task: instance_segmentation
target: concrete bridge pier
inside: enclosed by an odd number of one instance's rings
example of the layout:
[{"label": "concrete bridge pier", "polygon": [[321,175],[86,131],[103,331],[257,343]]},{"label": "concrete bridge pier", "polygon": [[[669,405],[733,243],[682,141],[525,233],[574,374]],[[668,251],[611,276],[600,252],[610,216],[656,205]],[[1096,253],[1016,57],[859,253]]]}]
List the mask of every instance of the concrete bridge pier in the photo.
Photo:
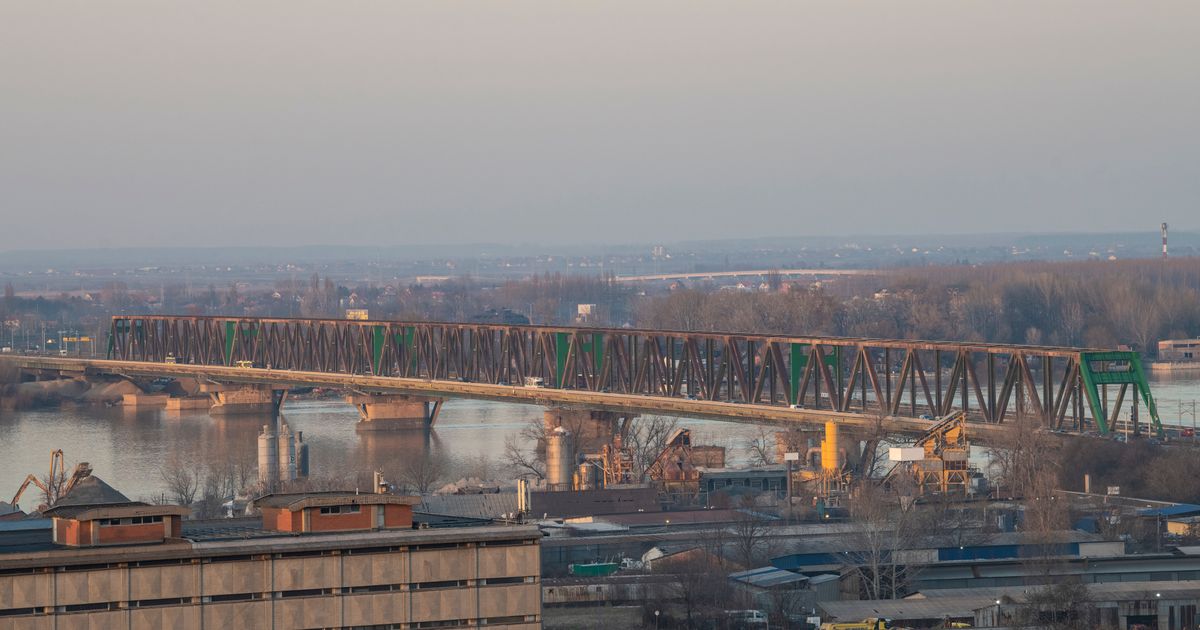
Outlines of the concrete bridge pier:
[{"label": "concrete bridge pier", "polygon": [[632,421],[637,415],[624,413],[573,408],[551,407],[544,412],[544,424],[547,434],[560,426],[573,435],[579,450],[584,453],[598,453],[605,444],[611,444],[615,435],[627,436]]},{"label": "concrete bridge pier", "polygon": [[212,415],[277,415],[288,390],[269,385],[248,384],[201,383],[199,388],[202,393],[208,394],[212,402],[208,412]]},{"label": "concrete bridge pier", "polygon": [[360,421],[356,426],[356,431],[387,431],[431,428],[435,422],[445,399],[419,396],[388,394],[350,394],[345,399],[359,411]]}]

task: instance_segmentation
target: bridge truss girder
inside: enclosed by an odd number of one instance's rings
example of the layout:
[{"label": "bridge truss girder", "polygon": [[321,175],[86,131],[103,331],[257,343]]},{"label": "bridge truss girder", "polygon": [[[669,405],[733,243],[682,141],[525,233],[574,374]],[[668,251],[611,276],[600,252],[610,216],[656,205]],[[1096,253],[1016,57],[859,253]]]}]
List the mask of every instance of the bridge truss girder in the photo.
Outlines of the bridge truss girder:
[{"label": "bridge truss girder", "polygon": [[177,363],[232,366],[244,361],[271,369],[518,385],[533,377],[552,388],[804,408],[870,416],[942,416],[964,410],[972,421],[999,424],[1020,414],[1038,419],[1044,427],[1058,430],[1110,432],[1124,413],[1137,431],[1141,423],[1161,432],[1156,408],[1137,352],[1015,345],[823,337],[787,337],[724,333],[500,325],[463,323],[170,316],[117,316],[112,319],[108,348],[109,359],[162,362],[172,355]]}]

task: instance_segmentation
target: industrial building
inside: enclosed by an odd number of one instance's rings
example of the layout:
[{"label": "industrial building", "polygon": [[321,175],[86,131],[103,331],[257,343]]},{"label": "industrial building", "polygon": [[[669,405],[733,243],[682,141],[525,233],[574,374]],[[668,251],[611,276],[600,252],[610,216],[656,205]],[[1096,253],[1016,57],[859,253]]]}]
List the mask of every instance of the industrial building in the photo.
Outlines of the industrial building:
[{"label": "industrial building", "polygon": [[534,526],[493,525],[414,528],[414,497],[348,492],[267,495],[255,502],[262,517],[203,521],[182,521],[187,509],[128,501],[79,505],[70,495],[40,518],[4,523],[0,530],[0,630],[98,628],[398,628],[485,627],[517,630],[541,628],[540,535]]},{"label": "industrial building", "polygon": [[[1013,586],[959,590],[925,590],[902,599],[890,600],[825,601],[817,604],[818,611],[827,622],[853,622],[868,618],[888,618],[893,624],[917,628],[950,627],[948,623],[959,623],[978,628],[1013,627],[1040,586]],[[1081,621],[1080,627],[1133,628],[1138,626],[1163,630],[1182,630],[1196,627],[1198,607],[1200,603],[1200,581],[1156,581],[1152,582],[1092,584],[1086,587],[1087,602],[1063,602],[1062,605],[1089,609],[1093,619]],[[1037,607],[1039,614],[1052,618],[1064,612],[1043,604]]]},{"label": "industrial building", "polygon": [[839,577],[834,574],[823,574],[810,577],[768,566],[732,573],[727,577],[733,587],[744,594],[754,607],[763,610],[770,610],[782,602],[786,602],[790,608],[797,610],[813,608],[818,601],[839,598]]},{"label": "industrial building", "polygon": [[767,492],[781,499],[787,495],[787,469],[782,465],[775,465],[740,469],[703,470],[700,475],[701,487],[708,496],[721,492],[736,494],[740,492]]},{"label": "industrial building", "polygon": [[1173,339],[1173,340],[1160,340],[1157,345],[1157,357],[1159,361],[1170,362],[1200,362],[1200,339]]},{"label": "industrial building", "polygon": [[[906,566],[914,568],[907,586],[910,591],[956,593],[964,597],[975,593],[980,589],[1025,587],[1031,584],[1077,582],[1090,586],[1121,583],[1147,588],[1146,584],[1164,581],[1200,581],[1200,547],[1180,546],[1157,553],[1126,553],[1125,542],[1105,540],[1096,535],[1077,531],[1059,532],[1052,544],[1030,544],[1018,533],[995,534],[980,542],[962,545],[934,538],[897,554]],[[772,566],[811,576],[832,572],[843,573],[852,561],[864,555],[842,540],[832,539],[802,543],[798,552],[774,558]],[[852,598],[859,596],[858,588],[848,578],[843,580],[843,595]]]}]

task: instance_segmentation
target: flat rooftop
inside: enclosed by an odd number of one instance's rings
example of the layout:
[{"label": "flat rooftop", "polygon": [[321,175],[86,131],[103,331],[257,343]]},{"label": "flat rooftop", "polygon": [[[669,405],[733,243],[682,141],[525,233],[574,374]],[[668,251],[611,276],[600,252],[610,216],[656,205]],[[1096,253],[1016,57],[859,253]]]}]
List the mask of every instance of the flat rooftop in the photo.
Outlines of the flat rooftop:
[{"label": "flat rooftop", "polygon": [[421,501],[420,497],[373,493],[363,493],[344,491],[326,491],[322,492],[288,493],[270,494],[254,500],[254,506],[261,508],[280,508],[294,511],[306,508],[352,504],[369,505],[418,505]]},{"label": "flat rooftop", "polygon": [[[452,535],[470,536],[469,532],[482,531],[494,525],[492,520],[429,514],[415,512],[412,520],[418,529],[376,530],[312,533],[283,532],[265,528],[261,516],[204,520],[184,520],[181,524],[181,538],[167,543],[217,544],[253,540],[260,541],[312,538],[319,536],[325,539],[336,537],[359,539],[389,533],[402,535],[410,532],[434,530]],[[52,538],[52,519],[47,517],[0,522],[0,566],[4,566],[8,556],[50,551],[79,552],[79,548],[55,544]],[[124,550],[148,547],[160,547],[164,544],[132,544],[98,547],[90,550]],[[82,506],[67,506],[71,511],[92,509]],[[410,497],[397,497],[409,505]],[[535,527],[526,527],[529,531],[536,532]]]},{"label": "flat rooftop", "polygon": [[[903,599],[891,600],[843,600],[819,602],[816,606],[835,621],[853,621],[873,617],[889,618],[899,621],[951,618],[969,618],[974,616],[974,611],[993,605],[999,600],[1009,604],[1025,602],[1029,594],[1044,587],[1023,585],[1008,587],[989,587],[965,589],[942,589],[924,590]],[[1200,597],[1200,581],[1152,582],[1092,583],[1086,584],[1090,601],[1096,603],[1142,600],[1147,598],[1178,599],[1192,599]]]},{"label": "flat rooftop", "polygon": [[[448,543],[501,541],[519,539],[540,539],[541,535],[536,527],[524,525],[495,525],[422,529],[354,531],[349,532],[293,534],[254,529],[248,519],[229,519],[232,523],[221,525],[211,521],[193,522],[194,528],[184,538],[159,544],[142,544],[81,548],[61,547],[50,543],[49,519],[36,519],[30,522],[46,522],[46,529],[29,529],[0,532],[0,569],[32,568],[39,567],[237,555],[280,553],[303,553],[331,549],[377,548],[387,546],[411,546]],[[14,533],[26,536],[35,534],[41,542],[27,539],[6,548],[3,541]]]}]

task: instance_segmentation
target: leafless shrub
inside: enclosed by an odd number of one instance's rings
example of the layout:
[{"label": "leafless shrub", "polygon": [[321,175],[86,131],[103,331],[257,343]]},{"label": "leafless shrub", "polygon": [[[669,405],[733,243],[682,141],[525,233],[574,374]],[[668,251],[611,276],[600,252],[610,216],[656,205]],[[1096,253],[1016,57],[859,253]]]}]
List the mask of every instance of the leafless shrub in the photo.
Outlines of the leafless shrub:
[{"label": "leafless shrub", "polygon": [[522,444],[523,440],[515,436],[508,436],[505,440],[503,456],[503,460],[517,478],[533,478],[539,480],[544,479],[546,474],[544,462],[538,458],[535,448],[527,448]]},{"label": "leafless shrub", "polygon": [[426,451],[405,457],[396,467],[397,480],[409,491],[422,495],[429,494],[441,482],[445,480],[449,469],[449,462],[443,453],[436,451]]},{"label": "leafless shrub", "polygon": [[198,493],[204,481],[203,467],[194,462],[173,454],[163,465],[160,470],[160,475],[165,487],[168,496],[176,505],[190,506],[196,499]]}]

